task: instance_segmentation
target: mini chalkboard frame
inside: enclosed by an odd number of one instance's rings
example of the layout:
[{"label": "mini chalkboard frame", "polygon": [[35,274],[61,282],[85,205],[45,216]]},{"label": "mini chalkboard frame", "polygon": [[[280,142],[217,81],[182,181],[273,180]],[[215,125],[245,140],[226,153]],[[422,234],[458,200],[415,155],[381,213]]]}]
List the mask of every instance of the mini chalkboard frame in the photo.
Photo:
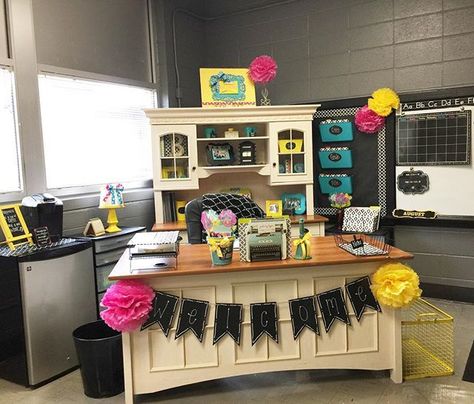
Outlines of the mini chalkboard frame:
[{"label": "mini chalkboard frame", "polygon": [[[22,244],[27,243],[33,244],[32,235],[29,231],[20,209],[20,205],[16,204],[17,205],[4,205],[0,206],[0,228],[1,228],[7,243],[7,244],[11,250],[14,250],[18,244]],[[13,235],[6,219],[6,212],[11,210],[13,209],[15,213],[19,223],[23,229],[23,233],[17,236]]]}]

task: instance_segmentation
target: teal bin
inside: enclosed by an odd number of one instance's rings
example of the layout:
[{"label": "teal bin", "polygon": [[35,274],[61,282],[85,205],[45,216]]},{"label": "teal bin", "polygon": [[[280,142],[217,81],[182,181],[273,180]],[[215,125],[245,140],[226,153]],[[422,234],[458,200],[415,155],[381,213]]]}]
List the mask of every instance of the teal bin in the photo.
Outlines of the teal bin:
[{"label": "teal bin", "polygon": [[333,169],[352,168],[352,154],[350,148],[324,148],[319,150],[319,157],[321,168],[326,169]]},{"label": "teal bin", "polygon": [[352,194],[352,183],[351,176],[343,174],[338,175],[338,174],[331,175],[323,174],[319,174],[319,182],[321,193],[325,194],[344,193]]},{"label": "teal bin", "polygon": [[320,134],[322,142],[338,142],[353,141],[353,134],[352,123],[348,120],[328,120],[320,123],[319,126]]}]

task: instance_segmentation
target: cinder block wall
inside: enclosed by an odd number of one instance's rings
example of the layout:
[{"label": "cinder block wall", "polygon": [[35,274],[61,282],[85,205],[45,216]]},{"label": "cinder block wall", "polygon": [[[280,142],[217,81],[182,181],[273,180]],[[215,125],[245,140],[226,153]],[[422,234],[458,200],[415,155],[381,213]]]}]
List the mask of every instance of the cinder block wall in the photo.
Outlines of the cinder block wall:
[{"label": "cinder block wall", "polygon": [[[222,18],[206,23],[206,66],[247,66],[254,57],[261,54],[269,54],[275,58],[279,66],[278,76],[269,88],[273,103],[278,104],[335,99],[367,95],[380,86],[391,86],[401,93],[474,84],[474,0],[301,0],[285,5],[268,8],[264,10]],[[219,1],[207,0],[207,14],[219,13]],[[225,11],[235,11],[244,7],[235,1],[235,8]],[[259,5],[257,1],[246,1],[246,6]]]}]

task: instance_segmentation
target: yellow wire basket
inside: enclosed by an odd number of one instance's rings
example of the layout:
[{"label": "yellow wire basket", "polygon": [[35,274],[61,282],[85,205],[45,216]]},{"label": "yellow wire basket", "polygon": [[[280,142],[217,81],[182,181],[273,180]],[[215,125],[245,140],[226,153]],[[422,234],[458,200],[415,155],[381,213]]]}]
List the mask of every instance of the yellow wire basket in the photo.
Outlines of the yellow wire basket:
[{"label": "yellow wire basket", "polygon": [[403,378],[406,380],[437,376],[444,376],[454,374],[454,330],[453,317],[438,308],[425,300],[420,298],[416,302],[406,309],[402,310],[402,342],[403,364]]}]

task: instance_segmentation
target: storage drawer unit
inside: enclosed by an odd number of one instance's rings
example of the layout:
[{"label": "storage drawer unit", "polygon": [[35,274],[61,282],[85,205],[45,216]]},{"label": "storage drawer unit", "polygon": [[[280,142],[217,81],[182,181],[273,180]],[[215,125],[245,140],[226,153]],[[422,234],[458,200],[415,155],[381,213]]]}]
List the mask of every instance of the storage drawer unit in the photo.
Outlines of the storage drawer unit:
[{"label": "storage drawer unit", "polygon": [[115,233],[108,233],[102,236],[91,238],[93,245],[94,265],[95,275],[97,315],[101,311],[100,302],[106,289],[114,282],[108,281],[108,276],[121,256],[126,247],[128,242],[136,233],[145,231],[145,227],[122,227],[122,231]]}]

